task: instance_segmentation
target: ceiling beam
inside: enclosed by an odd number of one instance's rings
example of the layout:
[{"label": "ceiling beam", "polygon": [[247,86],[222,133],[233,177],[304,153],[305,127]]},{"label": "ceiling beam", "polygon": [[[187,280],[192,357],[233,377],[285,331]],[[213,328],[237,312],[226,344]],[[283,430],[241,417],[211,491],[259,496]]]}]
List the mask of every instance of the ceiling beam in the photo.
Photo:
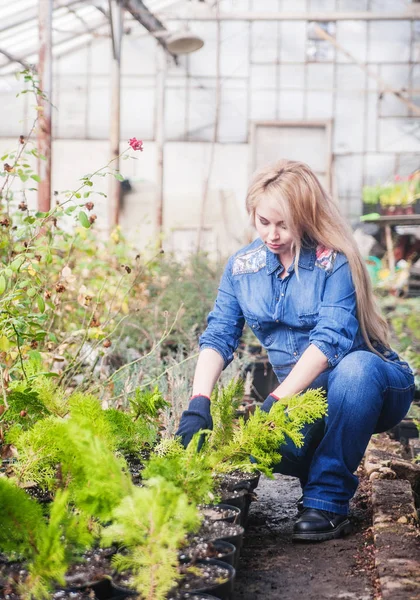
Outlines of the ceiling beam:
[{"label": "ceiling beam", "polygon": [[[55,43],[53,47],[53,54],[54,58],[60,57],[70,53],[74,50],[66,49],[60,54],[60,48],[69,42],[85,36],[85,42],[75,47],[75,51],[80,49],[96,38],[109,38],[109,23],[101,23],[94,32],[82,31],[76,33],[70,32],[68,37]],[[0,54],[2,54],[8,58],[10,62],[0,66],[0,75],[3,75],[4,70],[13,63],[17,63],[22,65],[26,68],[36,68],[38,60],[37,55],[37,48],[33,48],[30,52],[25,53],[25,55],[20,57],[14,56],[7,52],[0,49]],[[25,59],[34,57],[34,64],[30,63]],[[18,67],[6,72],[8,74],[18,71]]]},{"label": "ceiling beam", "polygon": [[[26,11],[22,17],[19,11],[19,16],[15,21],[11,22],[6,21],[6,23],[0,26],[0,33],[7,30],[12,29],[19,26],[32,21],[34,25],[37,25],[38,11],[38,6],[33,10]],[[61,8],[67,8],[71,6],[76,4],[80,4],[83,0],[69,0],[65,3],[57,4],[54,8],[55,11]]]},{"label": "ceiling beam", "polygon": [[0,54],[4,55],[9,61],[10,62],[0,66],[0,71],[2,67],[6,66],[11,63],[17,63],[21,65],[26,69],[30,70],[31,69],[31,65],[22,58],[17,57],[7,51],[0,48]]},{"label": "ceiling beam", "polygon": [[216,13],[210,13],[204,14],[197,12],[195,15],[193,10],[186,16],[179,16],[175,14],[171,14],[170,9],[166,11],[157,11],[156,15],[163,18],[166,21],[234,21],[319,21],[323,22],[334,21],[368,21],[415,20],[420,19],[420,7],[415,6],[405,12],[385,13],[380,13],[360,11],[348,12],[338,12],[336,11],[326,12],[239,12],[234,13],[222,12],[217,18]]},{"label": "ceiling beam", "polygon": [[146,7],[142,0],[122,0],[123,7],[148,31],[157,39],[158,43],[162,46],[166,53],[176,60],[176,55],[175,55],[169,51],[166,45],[165,40],[160,37],[155,35],[158,31],[161,34],[166,29],[162,22]]}]

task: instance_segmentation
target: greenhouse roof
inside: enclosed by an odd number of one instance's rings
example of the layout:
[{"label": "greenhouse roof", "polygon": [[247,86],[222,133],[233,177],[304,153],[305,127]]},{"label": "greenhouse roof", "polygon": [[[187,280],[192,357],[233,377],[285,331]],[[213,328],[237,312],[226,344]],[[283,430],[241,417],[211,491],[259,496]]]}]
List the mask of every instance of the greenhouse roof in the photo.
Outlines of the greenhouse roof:
[{"label": "greenhouse roof", "polygon": [[[39,36],[38,25],[38,13],[39,3],[48,0],[0,0],[0,74],[4,75],[18,71],[25,67],[33,67],[38,61]],[[98,38],[111,37],[111,31],[109,15],[109,0],[53,0],[52,30],[53,44],[53,56],[58,57],[74,51]],[[143,2],[136,0],[128,0],[134,6],[143,5],[147,13],[146,17],[153,17],[154,11],[159,11],[160,15],[164,15],[166,10],[186,3],[186,0],[147,0]],[[124,21],[125,30],[135,27],[141,28],[141,24],[126,10]]]},{"label": "greenhouse roof", "polygon": [[[110,5],[116,0],[53,0],[52,31],[53,57],[57,58],[75,51],[100,38],[111,38]],[[38,62],[39,40],[38,11],[40,4],[50,0],[0,0],[0,76],[7,75],[26,68],[36,67]],[[119,0],[126,9],[124,13],[124,31],[131,34],[147,35],[149,31],[166,50],[165,36],[160,34],[166,30],[172,31],[180,26],[177,20],[213,20],[217,13],[215,0]],[[392,5],[378,3],[374,5],[380,9],[369,11],[358,10],[351,13],[343,10],[328,12],[313,11],[308,13],[297,9],[295,0],[283,0],[283,10],[275,14],[268,12],[244,11],[251,3],[244,0],[218,0],[220,9],[227,10],[220,18],[231,18],[239,20],[270,20],[270,18],[302,19],[303,14],[308,20],[327,21],[338,19],[388,19],[420,18],[420,3],[416,0],[393,0]],[[261,4],[254,0],[254,6],[272,8],[277,5],[274,0]],[[386,6],[393,6],[392,14],[387,14]],[[354,6],[349,1],[342,6]],[[324,6],[321,2],[315,6]]]}]

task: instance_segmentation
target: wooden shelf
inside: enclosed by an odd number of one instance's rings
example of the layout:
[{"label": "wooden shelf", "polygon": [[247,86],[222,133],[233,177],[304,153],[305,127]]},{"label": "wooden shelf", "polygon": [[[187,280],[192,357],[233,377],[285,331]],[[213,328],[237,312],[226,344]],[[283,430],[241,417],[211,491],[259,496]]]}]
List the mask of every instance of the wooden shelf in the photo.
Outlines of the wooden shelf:
[{"label": "wooden shelf", "polygon": [[393,216],[389,215],[385,215],[374,219],[364,220],[360,222],[367,223],[372,223],[376,224],[380,226],[384,226],[389,225],[389,226],[398,225],[420,225],[420,214],[415,214],[411,215],[397,215]]}]

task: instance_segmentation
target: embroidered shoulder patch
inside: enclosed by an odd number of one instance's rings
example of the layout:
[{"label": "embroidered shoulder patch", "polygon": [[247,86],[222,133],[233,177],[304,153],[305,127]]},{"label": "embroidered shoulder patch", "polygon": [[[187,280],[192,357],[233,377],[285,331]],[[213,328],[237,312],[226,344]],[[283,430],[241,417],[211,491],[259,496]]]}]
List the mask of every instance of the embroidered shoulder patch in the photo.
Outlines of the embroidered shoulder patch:
[{"label": "embroidered shoulder patch", "polygon": [[316,257],[315,266],[316,266],[328,272],[332,271],[337,254],[337,252],[322,245],[318,245],[316,249]]},{"label": "embroidered shoulder patch", "polygon": [[236,257],[233,263],[232,270],[232,274],[234,275],[250,273],[255,273],[257,272],[266,266],[266,250],[264,246],[261,246],[257,248]]}]

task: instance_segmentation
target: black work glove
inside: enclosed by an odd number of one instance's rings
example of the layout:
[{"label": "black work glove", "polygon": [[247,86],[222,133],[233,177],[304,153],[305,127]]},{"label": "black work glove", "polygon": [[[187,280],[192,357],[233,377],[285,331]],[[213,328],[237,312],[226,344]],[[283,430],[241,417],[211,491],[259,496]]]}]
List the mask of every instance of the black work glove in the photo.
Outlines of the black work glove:
[{"label": "black work glove", "polygon": [[267,413],[269,413],[272,407],[272,406],[280,399],[272,394],[269,394],[261,406],[261,410]]},{"label": "black work glove", "polygon": [[[194,434],[204,429],[213,429],[213,423],[210,411],[210,400],[207,396],[201,395],[196,395],[191,398],[188,409],[183,412],[181,418],[178,430],[176,436],[181,437],[181,441],[184,447],[187,447]],[[198,448],[199,449],[203,442],[203,435],[201,437]]]}]

